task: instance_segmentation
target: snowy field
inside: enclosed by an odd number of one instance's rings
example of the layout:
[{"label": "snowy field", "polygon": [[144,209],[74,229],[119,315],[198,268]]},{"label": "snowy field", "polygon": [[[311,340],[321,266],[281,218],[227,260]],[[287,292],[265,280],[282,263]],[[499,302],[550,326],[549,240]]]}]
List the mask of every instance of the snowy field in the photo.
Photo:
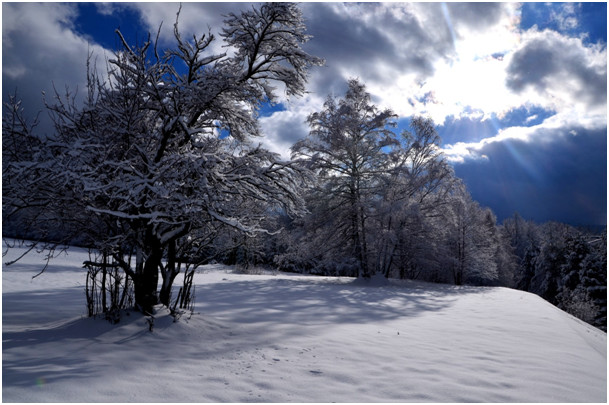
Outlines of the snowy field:
[{"label": "snowy field", "polygon": [[[44,275],[32,279],[42,266],[41,257],[33,254],[14,265],[2,268],[2,401],[10,402],[476,402],[607,402],[606,334],[578,320],[529,293],[502,288],[459,287],[412,282],[366,283],[347,278],[312,277],[289,275],[239,275],[227,266],[205,266],[196,277],[196,313],[189,319],[183,318],[176,324],[164,310],[158,313],[153,332],[149,332],[145,317],[133,312],[114,327],[104,320],[86,318],[83,261],[88,259],[87,253],[73,248],[68,255],[54,260]],[[19,253],[14,249],[2,262]]]}]

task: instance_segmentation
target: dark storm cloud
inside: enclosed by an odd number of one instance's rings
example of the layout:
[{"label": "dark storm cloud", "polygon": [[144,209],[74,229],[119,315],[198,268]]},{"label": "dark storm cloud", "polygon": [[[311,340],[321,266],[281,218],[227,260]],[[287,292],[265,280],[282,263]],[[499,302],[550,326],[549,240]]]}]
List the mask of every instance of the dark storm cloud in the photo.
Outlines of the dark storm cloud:
[{"label": "dark storm cloud", "polygon": [[[442,19],[432,32],[426,28],[410,9],[395,7],[377,3],[368,3],[358,4],[306,3],[302,6],[307,25],[307,30],[314,38],[304,47],[308,52],[326,59],[326,67],[319,70],[319,74],[312,81],[313,91],[333,92],[340,94],[344,89],[341,81],[350,76],[360,77],[366,81],[389,82],[396,78],[386,70],[403,73],[413,72],[425,78],[433,73],[433,63],[438,58],[445,57],[452,51],[452,43],[449,32]],[[437,9],[436,15],[441,18],[441,10]]]},{"label": "dark storm cloud", "polygon": [[310,43],[309,48],[314,51],[326,53],[333,59],[340,60],[347,64],[357,61],[368,62],[372,59],[377,59],[389,52],[395,51],[393,47],[376,27],[370,27],[347,16],[335,12],[331,4],[318,3],[307,8],[308,31],[314,36],[315,40]]},{"label": "dark storm cloud", "polygon": [[369,27],[346,16],[335,12],[333,5],[325,3],[315,3],[306,5],[307,31],[315,38],[307,44],[305,48],[307,52],[326,59],[326,66],[320,70],[320,74],[312,83],[314,87],[312,91],[322,94],[335,93],[343,93],[344,85],[341,80],[344,70],[348,70],[350,76],[375,75],[377,71],[377,64],[380,58],[389,53],[395,54],[394,46],[374,27]]},{"label": "dark storm cloud", "polygon": [[46,94],[47,102],[54,104],[55,88],[63,96],[66,92],[66,84],[73,93],[78,89],[83,95],[86,82],[86,65],[88,52],[95,52],[98,63],[104,63],[104,53],[102,48],[89,43],[84,39],[74,34],[70,29],[76,14],[75,6],[66,4],[2,3],[3,36],[2,61],[3,66],[2,79],[2,93],[3,101],[7,101],[8,95],[16,92],[24,107],[27,115],[32,117],[41,111],[39,133],[52,133],[52,123],[44,109],[42,92]]},{"label": "dark storm cloud", "polygon": [[606,130],[596,131],[587,131],[581,128],[564,128],[541,136],[546,141],[533,143],[512,139],[485,145],[480,152],[489,158],[485,160],[470,160],[455,166],[455,171],[458,176],[464,179],[472,196],[483,205],[492,207],[500,220],[519,212],[525,218],[540,221],[556,220],[577,225],[606,225],[607,189],[607,147]]},{"label": "dark storm cloud", "polygon": [[548,31],[529,41],[520,49],[514,53],[507,71],[507,86],[519,93],[530,86],[542,94],[561,91],[572,95],[574,99],[583,101],[589,105],[602,105],[607,103],[607,82],[606,55],[592,48],[583,46],[580,40],[566,37]]}]

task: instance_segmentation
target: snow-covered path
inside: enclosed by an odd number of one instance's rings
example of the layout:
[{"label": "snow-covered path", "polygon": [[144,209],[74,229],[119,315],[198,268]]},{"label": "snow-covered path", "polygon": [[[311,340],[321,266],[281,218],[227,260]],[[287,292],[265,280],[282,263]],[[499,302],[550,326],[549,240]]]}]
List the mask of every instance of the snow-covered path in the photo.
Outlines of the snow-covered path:
[{"label": "snow-covered path", "polygon": [[606,402],[606,334],[564,313],[532,294],[501,288],[456,287],[412,282],[364,283],[345,278],[323,278],[289,275],[239,275],[222,266],[209,266],[196,276],[196,314],[175,324],[164,311],[158,314],[152,334],[142,316],[134,312],[115,327],[104,321],[84,318],[83,253],[73,249],[68,257],[60,258],[41,276],[31,281],[41,262],[32,256],[13,266],[3,268],[3,401],[123,402],[479,402]]}]

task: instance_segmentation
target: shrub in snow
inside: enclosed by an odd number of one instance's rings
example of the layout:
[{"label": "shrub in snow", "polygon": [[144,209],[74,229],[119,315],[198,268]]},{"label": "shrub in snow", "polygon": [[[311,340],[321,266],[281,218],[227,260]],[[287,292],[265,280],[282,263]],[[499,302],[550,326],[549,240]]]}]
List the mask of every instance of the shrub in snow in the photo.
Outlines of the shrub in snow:
[{"label": "shrub in snow", "polygon": [[87,303],[88,317],[102,315],[114,324],[119,322],[122,310],[133,306],[133,284],[128,275],[124,274],[117,263],[107,254],[103,253],[96,256],[91,260],[85,262],[84,266],[87,270],[85,289]]}]

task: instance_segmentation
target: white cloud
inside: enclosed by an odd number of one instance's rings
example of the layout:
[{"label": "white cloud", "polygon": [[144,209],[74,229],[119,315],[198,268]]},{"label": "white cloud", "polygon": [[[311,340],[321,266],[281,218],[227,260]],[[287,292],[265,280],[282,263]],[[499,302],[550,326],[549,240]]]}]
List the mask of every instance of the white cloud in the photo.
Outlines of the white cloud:
[{"label": "white cloud", "polygon": [[585,45],[581,38],[569,37],[551,30],[538,31],[536,28],[523,33],[520,46],[511,53],[508,59],[507,74],[507,82],[509,90],[530,102],[545,108],[559,111],[571,109],[576,109],[581,111],[600,110],[606,111],[607,85],[607,54],[606,47],[599,45]]},{"label": "white cloud", "polygon": [[[393,4],[356,4],[308,5],[305,9],[312,18],[311,32],[316,53],[327,59],[328,67],[318,82],[314,81],[310,86],[317,91],[336,92],[336,82],[355,76],[363,80],[376,103],[395,110],[401,116],[420,114],[430,116],[440,125],[449,117],[487,118],[493,114],[500,117],[514,109],[533,106],[556,111],[590,108],[597,104],[604,109],[606,104],[606,51],[599,46],[585,46],[580,38],[571,38],[552,31],[523,30],[519,29],[520,13],[519,4],[450,3],[443,11],[442,5],[433,3]],[[545,41],[545,48],[561,67],[554,72],[544,72],[538,68],[533,68],[540,76],[523,74],[527,85],[516,86],[518,69],[515,60],[528,61],[526,50],[534,46],[535,42]],[[572,15],[569,7],[565,6],[563,15]]]},{"label": "white cloud", "polygon": [[532,115],[526,118],[525,122],[527,122],[528,123],[533,121],[537,119],[538,117],[537,113]]},{"label": "white cloud", "polygon": [[563,137],[567,135],[573,136],[574,128],[579,128],[588,131],[594,131],[606,128],[607,124],[606,114],[599,114],[583,116],[576,111],[572,110],[559,113],[547,118],[540,124],[528,127],[518,126],[514,126],[502,129],[494,136],[486,138],[476,142],[457,142],[453,144],[445,146],[442,150],[448,161],[455,163],[462,163],[469,159],[477,160],[480,159],[489,159],[482,152],[486,146],[494,143],[515,140],[533,144],[545,143],[554,141],[558,137]]},{"label": "white cloud", "polygon": [[306,137],[309,132],[309,128],[306,122],[307,117],[318,109],[323,104],[323,100],[315,95],[309,94],[302,98],[289,101],[283,104],[287,109],[283,111],[278,111],[269,116],[260,118],[259,121],[263,136],[260,141],[266,148],[273,152],[280,154],[283,159],[289,159],[291,154],[290,149],[296,142]]},{"label": "white cloud", "polygon": [[[492,114],[501,115],[522,104],[521,99],[508,90],[505,84],[507,63],[504,56],[518,45],[520,37],[517,27],[520,15],[516,4],[491,5],[454,3],[443,9],[438,5],[416,4],[417,20],[424,22],[425,31],[434,31],[436,26],[442,31],[442,26],[449,27],[451,44],[454,52],[430,61],[433,65],[433,72],[417,82],[407,75],[402,75],[397,80],[399,91],[393,90],[389,95],[406,94],[419,101],[413,107],[394,97],[389,104],[401,106],[397,111],[400,115],[419,114],[430,116],[436,123],[441,124],[449,117],[485,118]],[[383,83],[385,87],[393,86],[389,83]]]},{"label": "white cloud", "polygon": [[481,115],[506,111],[521,103],[514,97],[506,97],[504,55],[517,46],[519,39],[518,29],[519,11],[515,4],[451,4],[444,8],[437,3],[379,4],[340,4],[306,6],[305,15],[311,17],[310,31],[314,36],[312,48],[318,56],[325,57],[329,68],[320,84],[313,82],[311,87],[316,91],[328,90],[332,83],[357,76],[365,83],[375,102],[384,107],[390,107],[401,116],[420,114],[431,116],[440,125],[448,116]]},{"label": "white cloud", "polygon": [[577,12],[581,10],[581,4],[571,3],[563,3],[556,9],[551,12],[550,16],[557,24],[559,29],[563,31],[567,31],[572,30],[578,27],[579,24]]}]

